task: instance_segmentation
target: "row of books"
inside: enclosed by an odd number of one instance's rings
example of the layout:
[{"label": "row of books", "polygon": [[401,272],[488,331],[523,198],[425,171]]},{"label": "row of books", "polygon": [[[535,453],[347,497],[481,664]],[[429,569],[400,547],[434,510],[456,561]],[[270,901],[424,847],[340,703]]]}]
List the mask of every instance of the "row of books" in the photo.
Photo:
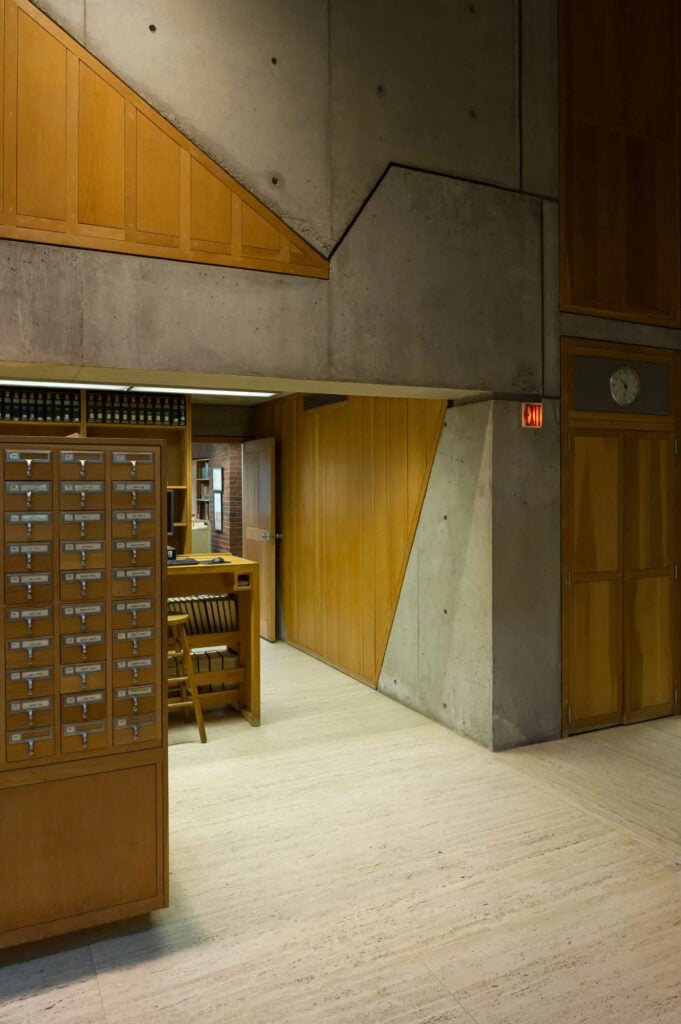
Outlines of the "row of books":
[{"label": "row of books", "polygon": [[[237,652],[226,646],[221,647],[193,649],[192,654],[192,663],[194,672],[199,674],[211,671],[221,671],[239,668],[239,657]],[[181,661],[173,656],[168,661],[169,678],[182,675],[183,669]],[[199,692],[208,689],[212,691],[217,691],[224,688],[224,682],[217,681],[205,687],[199,683]]]},{"label": "row of books", "polygon": [[189,618],[186,629],[188,635],[238,631],[238,607],[236,599],[221,595],[199,595],[186,597],[168,597],[168,614],[187,614]]},{"label": "row of books", "polygon": [[186,403],[184,395],[167,395],[138,392],[125,393],[101,391],[87,394],[87,423],[160,425],[167,426],[186,426]]},{"label": "row of books", "polygon": [[7,421],[40,422],[79,422],[81,418],[80,393],[78,390],[12,388],[0,390],[0,419]]}]

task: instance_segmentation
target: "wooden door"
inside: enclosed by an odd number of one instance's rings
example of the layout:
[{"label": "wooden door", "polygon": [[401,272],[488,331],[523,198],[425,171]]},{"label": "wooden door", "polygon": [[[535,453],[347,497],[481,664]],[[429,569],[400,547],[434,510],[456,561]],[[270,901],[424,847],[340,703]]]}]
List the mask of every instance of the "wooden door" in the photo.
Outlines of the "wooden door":
[{"label": "wooden door", "polygon": [[608,726],[621,722],[623,708],[622,593],[623,543],[621,509],[623,489],[622,454],[622,435],[616,431],[581,430],[572,432],[567,454],[566,493],[567,524],[566,577],[566,602],[567,724],[570,731]]},{"label": "wooden door", "polygon": [[624,720],[631,722],[673,713],[675,700],[676,653],[679,628],[675,552],[676,525],[673,520],[675,481],[674,439],[671,434],[627,434],[624,439],[625,494],[624,653]]},{"label": "wooden door", "polygon": [[260,636],[272,642],[276,639],[275,602],[276,543],[275,524],[275,438],[265,438],[243,443],[242,448],[243,556],[260,564]]}]

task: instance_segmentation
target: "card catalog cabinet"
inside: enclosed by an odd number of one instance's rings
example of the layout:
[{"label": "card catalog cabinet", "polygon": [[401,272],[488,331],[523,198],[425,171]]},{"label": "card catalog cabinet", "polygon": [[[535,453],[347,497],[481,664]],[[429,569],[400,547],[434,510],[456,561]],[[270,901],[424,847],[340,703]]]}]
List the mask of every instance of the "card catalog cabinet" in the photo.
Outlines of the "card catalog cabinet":
[{"label": "card catalog cabinet", "polygon": [[165,526],[165,445],[163,441],[1,437],[2,480],[0,540],[4,553],[0,716],[0,948],[147,912],[167,905],[167,798]]}]

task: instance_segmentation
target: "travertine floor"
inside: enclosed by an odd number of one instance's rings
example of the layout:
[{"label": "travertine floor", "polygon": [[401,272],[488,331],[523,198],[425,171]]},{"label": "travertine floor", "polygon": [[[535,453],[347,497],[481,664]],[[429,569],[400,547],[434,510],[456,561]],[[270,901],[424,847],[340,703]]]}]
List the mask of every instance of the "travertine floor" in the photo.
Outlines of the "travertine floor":
[{"label": "travertine floor", "polygon": [[173,728],[171,756],[171,844],[172,906],[143,931],[97,939],[87,946],[0,968],[0,1020],[5,1024],[212,1024],[553,1024],[680,1024],[681,1011],[681,720],[673,719],[581,737],[495,756],[280,643],[264,647],[264,725],[259,731],[237,718],[210,718],[207,746],[200,746],[194,726]]}]

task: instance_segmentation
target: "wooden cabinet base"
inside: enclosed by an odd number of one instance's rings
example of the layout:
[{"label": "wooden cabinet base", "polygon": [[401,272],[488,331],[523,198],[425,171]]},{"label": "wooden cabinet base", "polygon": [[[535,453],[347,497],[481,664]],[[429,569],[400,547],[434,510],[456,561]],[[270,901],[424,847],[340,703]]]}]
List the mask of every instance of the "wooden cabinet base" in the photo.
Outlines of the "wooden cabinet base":
[{"label": "wooden cabinet base", "polygon": [[167,785],[167,758],[164,750],[150,750],[87,761],[18,770],[0,774],[0,819],[2,826],[0,857],[0,949],[144,914],[168,905]]}]

